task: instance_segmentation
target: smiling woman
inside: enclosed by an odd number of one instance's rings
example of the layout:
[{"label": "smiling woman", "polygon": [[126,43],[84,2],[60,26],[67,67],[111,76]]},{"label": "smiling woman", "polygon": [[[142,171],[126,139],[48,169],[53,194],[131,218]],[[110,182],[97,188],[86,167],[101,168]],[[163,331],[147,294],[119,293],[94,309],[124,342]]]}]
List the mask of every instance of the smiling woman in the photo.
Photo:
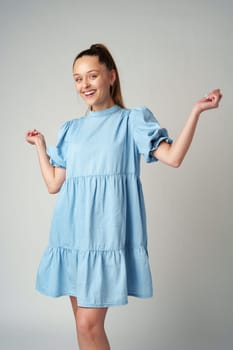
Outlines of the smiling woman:
[{"label": "smiling woman", "polygon": [[[103,79],[102,82],[106,84],[105,86],[108,99],[110,97],[109,105],[110,107],[112,102],[118,105],[124,109],[123,97],[122,99],[119,75],[117,67],[113,58],[111,54],[107,48],[102,44],[93,44],[90,48],[79,53],[75,58],[73,64],[73,74],[77,85],[76,86],[79,93],[81,93],[81,84],[85,78],[87,78],[86,83],[91,82],[98,78]],[[94,110],[92,103],[88,103],[90,108]],[[91,90],[86,88],[87,92]],[[85,86],[84,89],[85,92]]]},{"label": "smiling woman", "polygon": [[73,72],[77,90],[91,108],[91,110],[96,111],[102,109],[108,108],[114,105],[115,103],[111,95],[111,89],[115,82],[116,78],[116,73],[114,69],[109,70],[105,65],[99,62],[98,57],[94,56],[82,56],[81,58],[77,59],[74,65]]},{"label": "smiling woman", "polygon": [[167,130],[162,128],[152,112],[147,107],[139,107],[132,109],[125,109],[122,99],[119,76],[114,60],[105,46],[97,44],[82,52],[74,59],[73,72],[76,88],[89,107],[89,111],[87,115],[67,122],[60,128],[57,147],[47,148],[43,135],[35,129],[27,132],[25,139],[36,147],[43,177],[50,193],[60,192],[53,218],[48,246],[45,251],[38,270],[36,287],[43,294],[54,297],[69,295],[71,301],[76,323],[79,346],[81,350],[93,349],[100,350],[110,350],[104,327],[104,322],[108,307],[127,304],[129,296],[144,298],[152,297],[153,292],[151,274],[147,246],[147,231],[145,205],[140,177],[140,155],[144,156],[145,162],[152,163],[159,160],[173,167],[180,166],[190,146],[201,112],[217,107],[222,95],[220,90],[215,90],[196,102],[182,131],[174,143],[169,136]]}]

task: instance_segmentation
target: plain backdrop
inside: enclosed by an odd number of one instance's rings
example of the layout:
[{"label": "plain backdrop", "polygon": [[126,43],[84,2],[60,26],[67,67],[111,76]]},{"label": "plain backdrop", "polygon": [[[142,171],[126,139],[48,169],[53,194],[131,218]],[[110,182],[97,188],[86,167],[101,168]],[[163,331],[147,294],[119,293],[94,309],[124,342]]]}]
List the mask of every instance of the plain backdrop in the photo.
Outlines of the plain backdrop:
[{"label": "plain backdrop", "polygon": [[24,139],[25,131],[37,127],[46,137],[47,145],[55,145],[58,129],[62,122],[85,114],[86,107],[77,95],[72,78],[72,61],[78,52],[89,47],[92,43],[101,42],[108,46],[118,65],[125,103],[128,108],[144,105],[152,110],[162,125],[168,129],[171,137],[175,139],[185,122],[195,101],[214,88],[221,88],[224,96],[219,109],[203,113],[191,148],[181,168],[173,169],[160,163],[148,164],[142,159],[141,176],[146,204],[149,242],[149,251],[155,291],[153,298],[144,300],[130,298],[127,306],[110,308],[106,321],[106,327],[113,350],[231,350],[233,346],[233,321],[232,236],[233,232],[232,207],[232,135],[233,131],[232,108],[233,3],[229,0],[204,0],[186,1],[147,0],[141,1],[123,0],[111,1],[39,0],[0,0],[0,37],[1,161],[1,250],[0,259],[1,287],[0,310],[0,348],[4,350],[22,349],[67,350],[77,349],[74,320],[68,298],[53,299],[40,295],[34,287],[38,264],[47,242],[56,195],[49,195],[41,177],[34,147],[27,144]]}]

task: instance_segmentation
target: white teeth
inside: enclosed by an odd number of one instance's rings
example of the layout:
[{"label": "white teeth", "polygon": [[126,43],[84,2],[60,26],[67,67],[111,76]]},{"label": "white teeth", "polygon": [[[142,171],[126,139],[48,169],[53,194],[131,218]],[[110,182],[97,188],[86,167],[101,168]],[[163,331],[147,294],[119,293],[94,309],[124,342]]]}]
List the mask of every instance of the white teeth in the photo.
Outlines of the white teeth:
[{"label": "white teeth", "polygon": [[83,93],[88,96],[94,93],[94,91],[89,91],[87,92]]}]

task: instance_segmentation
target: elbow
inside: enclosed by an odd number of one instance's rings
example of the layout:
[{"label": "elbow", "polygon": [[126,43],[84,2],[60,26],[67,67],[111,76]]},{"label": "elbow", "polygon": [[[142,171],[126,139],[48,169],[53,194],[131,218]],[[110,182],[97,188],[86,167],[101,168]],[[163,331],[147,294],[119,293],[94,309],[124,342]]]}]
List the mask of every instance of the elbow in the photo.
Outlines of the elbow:
[{"label": "elbow", "polygon": [[61,177],[57,179],[53,179],[50,181],[46,182],[47,188],[49,194],[55,194],[59,192],[63,184],[64,180],[63,176],[61,179]]},{"label": "elbow", "polygon": [[179,168],[181,166],[181,162],[175,162],[170,165],[174,168]]},{"label": "elbow", "polygon": [[58,190],[52,188],[48,188],[48,193],[50,194],[54,194],[58,193]]},{"label": "elbow", "polygon": [[159,160],[171,167],[175,168],[179,168],[183,162],[184,156],[183,154],[179,154],[182,152],[174,152],[170,144],[166,144],[165,141],[158,149],[154,151],[153,155]]},{"label": "elbow", "polygon": [[50,194],[55,194],[59,192],[60,188],[61,187],[50,186],[48,185],[47,187],[49,195]]},{"label": "elbow", "polygon": [[183,161],[178,159],[176,160],[172,160],[167,164],[174,168],[179,168],[181,166],[182,162]]}]

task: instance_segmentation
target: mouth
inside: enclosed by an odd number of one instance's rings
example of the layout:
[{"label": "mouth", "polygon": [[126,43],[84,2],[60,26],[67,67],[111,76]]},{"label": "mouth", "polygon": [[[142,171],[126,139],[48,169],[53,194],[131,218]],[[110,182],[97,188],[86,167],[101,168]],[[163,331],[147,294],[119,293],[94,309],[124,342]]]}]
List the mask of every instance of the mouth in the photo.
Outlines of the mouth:
[{"label": "mouth", "polygon": [[93,90],[88,90],[90,91],[86,91],[82,92],[83,95],[87,98],[88,98],[92,97],[95,93],[97,91]]}]

